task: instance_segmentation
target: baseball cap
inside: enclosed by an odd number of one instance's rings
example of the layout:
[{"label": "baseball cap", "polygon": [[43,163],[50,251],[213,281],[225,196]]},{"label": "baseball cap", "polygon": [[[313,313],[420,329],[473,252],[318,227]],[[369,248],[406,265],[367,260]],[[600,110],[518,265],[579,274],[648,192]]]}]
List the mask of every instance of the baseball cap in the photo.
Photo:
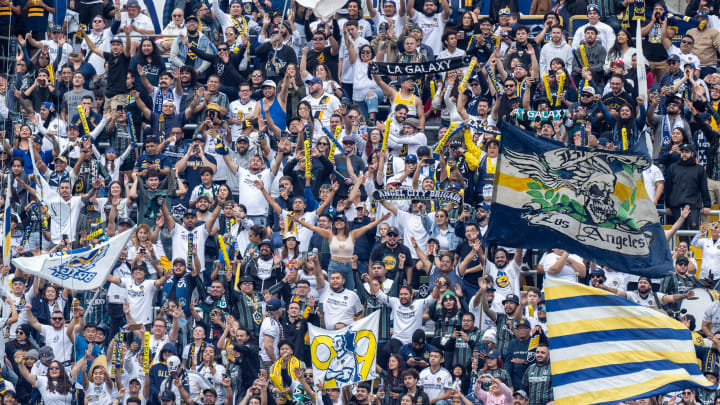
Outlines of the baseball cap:
[{"label": "baseball cap", "polygon": [[523,390],[518,390],[514,392],[513,396],[520,396],[525,399],[528,399],[528,397],[527,393]]},{"label": "baseball cap", "polygon": [[333,221],[340,221],[347,222],[347,219],[345,215],[341,214],[336,214],[333,219]]},{"label": "baseball cap", "polygon": [[195,216],[197,213],[197,211],[193,208],[188,208],[184,214],[183,216]]},{"label": "baseball cap", "polygon": [[679,56],[677,54],[673,54],[672,56],[671,54],[667,60],[668,62],[672,61],[679,62],[680,60]]},{"label": "baseball cap", "polygon": [[171,391],[165,391],[161,394],[160,399],[160,401],[175,401],[176,399],[175,394]]},{"label": "baseball cap", "polygon": [[407,162],[416,163],[418,160],[416,155],[412,154],[408,154],[405,158],[405,162]]},{"label": "baseball cap", "polygon": [[219,104],[215,103],[216,102],[212,102],[207,105],[206,110],[209,110],[220,111],[220,107]]},{"label": "baseball cap", "polygon": [[267,311],[272,312],[279,310],[282,306],[282,302],[277,298],[272,298],[267,302],[266,307]]},{"label": "baseball cap", "polygon": [[133,226],[134,224],[132,220],[128,218],[124,218],[120,219],[118,224],[121,225],[125,224],[126,225]]},{"label": "baseball cap", "polygon": [[420,123],[418,119],[414,118],[407,118],[404,122],[403,124],[406,125],[410,126],[416,129],[420,129]]},{"label": "baseball cap", "polygon": [[52,27],[51,32],[62,32],[62,26],[58,24],[54,24]]},{"label": "baseball cap", "polygon": [[196,141],[194,140],[205,142],[206,140],[204,135],[200,133],[198,133],[193,136],[193,140]]},{"label": "baseball cap", "polygon": [[530,322],[526,319],[522,319],[522,320],[516,322],[516,328],[524,327],[531,328]]},{"label": "baseball cap", "polygon": [[122,39],[118,36],[113,37],[110,41],[111,43],[115,42],[122,43]]},{"label": "baseball cap", "polygon": [[236,142],[244,142],[249,143],[249,137],[246,135],[241,135],[237,138]]},{"label": "baseball cap", "polygon": [[598,6],[594,4],[591,4],[587,6],[587,13],[589,13],[592,11],[594,11],[600,13],[600,10]]},{"label": "baseball cap", "polygon": [[582,88],[581,93],[586,93],[590,94],[594,96],[596,93],[595,89],[591,86],[586,86]]},{"label": "baseball cap", "polygon": [[254,279],[250,276],[246,276],[248,275],[240,277],[239,282],[240,284],[245,283],[255,283]]},{"label": "baseball cap", "polygon": [[312,77],[312,78],[305,81],[306,84],[321,84],[323,83],[322,80],[316,77]]},{"label": "baseball cap", "polygon": [[680,145],[679,150],[685,150],[692,151],[692,147],[689,144],[685,143]]},{"label": "baseball cap", "polygon": [[689,261],[687,257],[682,256],[678,256],[676,259],[676,264],[682,263],[687,264],[689,263]]},{"label": "baseball cap", "polygon": [[599,275],[605,277],[605,272],[602,268],[598,267],[593,267],[590,272],[590,276],[595,275]]},{"label": "baseball cap", "polygon": [[149,135],[145,140],[145,144],[152,142],[155,143],[160,143],[158,137],[154,135]]},{"label": "baseball cap", "polygon": [[502,302],[502,304],[504,304],[509,301],[512,302],[513,302],[519,305],[519,298],[517,295],[513,294],[508,294]]},{"label": "baseball cap", "polygon": [[259,244],[258,248],[262,247],[264,245],[269,245],[267,246],[272,247],[272,244],[270,239],[265,239]]},{"label": "baseball cap", "polygon": [[186,17],[185,20],[186,23],[190,21],[193,21],[198,22],[198,18],[194,15],[190,15]]},{"label": "baseball cap", "polygon": [[410,76],[406,75],[404,75],[399,78],[398,82],[401,83],[408,80],[412,81],[413,80]]},{"label": "baseball cap", "polygon": [[500,357],[500,353],[497,349],[493,349],[488,352],[487,357],[491,359],[497,359]]},{"label": "baseball cap", "polygon": [[399,236],[399,232],[397,228],[393,226],[389,228],[386,234],[388,235],[393,234],[397,236]]},{"label": "baseball cap", "polygon": [[186,265],[186,260],[183,258],[175,258],[172,262],[173,265],[177,263],[182,263],[180,264]]},{"label": "baseball cap", "polygon": [[138,0],[128,0],[126,7],[136,6],[139,7],[139,3]]},{"label": "baseball cap", "polygon": [[53,349],[49,346],[43,346],[45,347],[41,347],[38,351],[39,359],[41,360],[48,361],[52,361],[54,358],[54,353]]},{"label": "baseball cap", "polygon": [[272,80],[266,80],[262,83],[262,87],[271,87],[275,88],[277,87],[276,83]]}]

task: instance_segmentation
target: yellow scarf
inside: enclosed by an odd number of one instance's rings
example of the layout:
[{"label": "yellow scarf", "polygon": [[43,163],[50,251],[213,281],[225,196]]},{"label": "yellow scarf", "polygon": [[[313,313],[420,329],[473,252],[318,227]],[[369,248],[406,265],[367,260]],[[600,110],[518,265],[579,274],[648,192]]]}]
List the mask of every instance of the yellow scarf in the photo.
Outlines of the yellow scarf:
[{"label": "yellow scarf", "polygon": [[[269,376],[275,387],[282,391],[285,389],[283,385],[282,376],[281,372],[283,359],[279,358],[271,367]],[[294,356],[292,356],[289,361],[288,368],[288,373],[293,380],[298,380],[298,377],[294,373],[295,368],[299,368],[300,364],[299,360]],[[290,394],[286,396],[286,400],[291,400]]]}]

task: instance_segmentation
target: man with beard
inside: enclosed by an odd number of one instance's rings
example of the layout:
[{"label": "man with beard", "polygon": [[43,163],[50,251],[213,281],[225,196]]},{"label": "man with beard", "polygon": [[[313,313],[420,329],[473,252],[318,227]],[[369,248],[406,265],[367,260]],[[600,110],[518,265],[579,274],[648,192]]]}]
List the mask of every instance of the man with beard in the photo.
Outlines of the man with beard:
[{"label": "man with beard", "polygon": [[335,112],[341,105],[340,101],[335,95],[324,93],[323,84],[322,80],[316,77],[312,77],[311,79],[305,81],[309,94],[301,100],[310,104],[313,117],[319,120],[325,128],[330,128],[330,119]]},{"label": "man with beard", "polygon": [[[481,267],[477,270],[485,269],[485,273],[491,277],[496,288],[495,299],[499,302],[504,301],[506,296],[513,294],[519,295],[520,291],[520,266],[522,262],[523,249],[517,249],[512,261],[508,261],[508,252],[502,248],[496,248],[494,256],[494,262],[489,261],[485,256],[482,249],[478,248],[477,253]],[[460,265],[460,269],[468,258],[466,256],[465,260]],[[479,244],[478,240],[473,244]]]},{"label": "man with beard", "polygon": [[504,356],[503,361],[505,368],[510,376],[513,387],[521,387],[524,374],[527,369],[535,360],[535,354],[530,351],[531,335],[531,324],[526,318],[516,322],[515,329],[515,337],[510,342]]},{"label": "man with beard", "polygon": [[241,261],[242,273],[246,277],[250,277],[256,287],[257,291],[267,291],[272,295],[277,294],[284,285],[280,282],[284,279],[283,267],[278,257],[274,257],[270,239],[264,239],[258,247],[259,255],[256,257],[247,257]]},{"label": "man with beard", "polygon": [[484,278],[480,278],[478,281],[479,290],[482,294],[481,299],[482,310],[495,322],[498,336],[497,335],[498,342],[497,347],[500,353],[504,355],[511,340],[514,335],[513,328],[513,320],[518,321],[522,319],[522,306],[518,297],[513,294],[507,295],[502,302],[504,313],[498,313],[490,308],[487,297],[486,290],[489,282]]},{"label": "man with beard", "polygon": [[681,61],[678,55],[672,55],[667,59],[668,71],[660,79],[658,83],[662,88],[668,87],[673,85],[676,81],[682,78],[684,72],[680,68],[680,63]]},{"label": "man with beard", "polygon": [[396,280],[402,280],[402,277],[397,277],[397,273],[404,271],[407,281],[412,280],[412,269],[414,265],[409,248],[400,242],[398,229],[395,227],[390,227],[386,233],[387,239],[384,243],[378,245],[370,252],[370,261],[375,262],[383,262],[387,270],[387,277]]},{"label": "man with beard", "polygon": [[691,210],[689,215],[682,225],[682,229],[697,229],[699,225],[701,212],[704,216],[710,215],[711,200],[707,184],[707,178],[704,168],[696,163],[691,146],[683,143],[680,147],[680,160],[670,166],[667,170],[667,175],[665,181],[665,206],[668,207],[667,213],[671,224],[675,218],[680,218],[680,211],[685,205],[689,205]]},{"label": "man with beard", "polygon": [[[661,146],[671,142],[671,133],[677,126],[681,129],[685,135],[686,139],[691,139],[691,129],[688,123],[684,119],[682,113],[682,108],[683,102],[681,98],[672,94],[670,89],[665,100],[665,115],[659,115],[654,113],[660,102],[660,96],[656,94],[652,94],[649,98],[650,104],[647,113],[647,123],[655,128],[655,134],[653,138],[653,159],[657,159]],[[674,222],[671,219],[670,223]],[[666,189],[666,196],[668,195]]]},{"label": "man with beard", "polygon": [[520,107],[521,101],[517,93],[517,82],[511,78],[507,78],[503,83],[504,91],[505,93],[501,95],[495,104],[492,111],[492,117],[494,121],[498,122],[506,120],[510,115],[513,110]]},{"label": "man with beard", "polygon": [[202,33],[198,31],[199,25],[197,17],[193,15],[186,17],[185,26],[187,31],[187,35],[184,42],[182,36],[177,38],[172,45],[170,53],[170,59],[174,67],[181,67],[187,65],[194,69],[198,76],[202,75],[211,65],[211,63],[200,58],[190,50],[189,46],[185,45],[185,40],[190,45],[209,53],[213,52],[211,41]]},{"label": "man with beard", "polygon": [[[374,80],[382,90],[384,95],[391,101],[391,111],[395,111],[397,118],[398,107],[401,105],[406,107],[405,116],[408,118],[417,118],[420,123],[420,127],[424,129],[425,123],[425,119],[422,101],[415,93],[414,80],[409,76],[402,76],[397,80],[400,84],[400,89],[396,90],[385,83],[379,75],[373,75]],[[391,134],[397,134],[391,129]]]},{"label": "man with beard", "polygon": [[679,310],[680,302],[683,298],[694,296],[692,289],[701,285],[700,281],[694,275],[688,274],[688,267],[689,261],[687,257],[680,256],[675,259],[675,272],[668,275],[663,279],[659,290],[667,296],[672,295],[676,298],[673,302],[673,305],[668,305],[669,308],[675,311]]},{"label": "man with beard", "polygon": [[442,12],[437,12],[438,7],[433,0],[424,0],[422,13],[418,13],[414,7],[415,0],[409,0],[406,7],[409,18],[421,28],[424,35],[423,43],[429,46],[434,50],[438,50],[442,49],[442,35],[450,16],[451,10],[450,6],[447,0],[441,0]]},{"label": "man with beard", "polygon": [[466,368],[470,363],[472,354],[476,347],[480,346],[482,335],[481,331],[475,326],[476,323],[474,314],[470,312],[466,312],[461,319],[461,328],[454,330],[452,336],[448,341],[444,348],[449,357],[446,360],[445,366],[449,368],[459,365]]},{"label": "man with beard", "polygon": [[312,259],[314,262],[316,279],[318,292],[320,296],[318,302],[323,306],[321,311],[325,329],[334,330],[344,327],[363,317],[363,307],[357,294],[353,291],[344,288],[345,278],[342,272],[338,271],[333,271],[329,277],[329,282],[325,280],[323,272],[316,270],[321,268],[318,256],[314,255]]},{"label": "man with beard", "polygon": [[183,258],[177,258],[173,260],[172,267],[172,276],[162,285],[161,292],[162,302],[166,302],[169,300],[177,301],[180,307],[187,315],[190,311],[190,297],[195,289],[197,278],[201,267],[199,261],[203,259],[198,257],[195,247],[191,274],[187,272],[186,260]]},{"label": "man with beard", "polygon": [[631,105],[634,110],[635,106],[635,101],[629,93],[625,90],[624,85],[625,81],[621,74],[613,74],[609,80],[609,84],[611,92],[603,96],[602,101],[605,106],[612,112],[614,111],[613,115],[616,116],[621,106],[627,104]]},{"label": "man with beard", "polygon": [[217,54],[205,52],[188,43],[186,38],[184,44],[190,48],[199,58],[210,61],[212,64],[209,73],[218,76],[221,82],[220,91],[227,95],[232,95],[235,89],[243,80],[242,74],[238,71],[238,67],[243,59],[245,54],[246,47],[240,47],[238,52],[230,52],[231,44],[223,42],[217,45]]},{"label": "man with beard", "polygon": [[570,70],[574,63],[573,51],[572,49],[563,38],[563,33],[562,26],[556,25],[551,28],[551,38],[550,42],[544,45],[541,50],[539,64],[540,72],[547,72],[551,69],[550,62],[555,58],[559,58],[565,62],[566,69]]},{"label": "man with beard", "polygon": [[[607,53],[607,48],[597,41],[598,31],[596,27],[592,25],[587,25],[584,30],[584,40],[583,42],[589,66],[588,67],[592,74],[593,80],[597,83],[602,83],[603,75],[604,73],[603,68]],[[581,75],[583,66],[578,64],[576,67],[576,72]]]},{"label": "man with beard", "polygon": [[[339,44],[335,37],[331,35],[330,26],[325,23],[320,23],[317,30],[313,33],[306,30],[306,34],[311,40],[311,46],[307,53],[307,63],[306,70],[309,72],[314,72],[316,67],[321,64],[325,64],[329,70],[328,75],[336,79],[338,69],[338,62]],[[325,46],[329,40],[330,46]]]},{"label": "man with beard", "polygon": [[529,404],[546,404],[553,401],[553,395],[550,365],[550,356],[548,344],[543,342],[539,344],[536,350],[536,355],[535,364],[530,365],[523,376],[521,388],[529,394]]},{"label": "man with beard", "polygon": [[222,209],[224,202],[224,197],[218,196],[218,202],[209,219],[203,224],[196,226],[198,220],[196,211],[193,209],[188,209],[185,213],[182,219],[182,226],[178,226],[169,211],[168,205],[164,203],[164,196],[158,195],[156,198],[161,206],[165,226],[170,233],[172,238],[172,243],[173,261],[178,258],[183,259],[189,258],[188,245],[188,234],[193,233],[193,246],[197,246],[197,254],[193,253],[193,256],[199,257],[201,267],[200,271],[204,273],[205,267],[205,251],[206,241],[210,235],[215,233],[214,224]]},{"label": "man with beard", "polygon": [[438,290],[436,286],[432,289],[432,294],[426,298],[413,300],[413,293],[406,285],[400,288],[397,298],[389,296],[380,289],[380,284],[374,280],[370,284],[372,294],[391,309],[392,329],[392,340],[390,345],[395,353],[401,345],[410,343],[414,332],[421,328],[422,320],[422,314],[437,300]]},{"label": "man with beard", "polygon": [[[592,4],[587,6],[587,13],[588,23],[580,27],[575,32],[572,43],[573,45],[573,49],[578,49],[580,44],[582,43],[583,36],[587,39],[588,28],[591,27],[599,38],[601,47],[607,50],[615,44],[615,33],[612,27],[604,23],[600,22],[600,11],[597,5]],[[604,57],[599,64],[601,68],[604,61]],[[598,66],[591,62],[589,66]]]},{"label": "man with beard", "polygon": [[637,291],[623,291],[619,289],[611,287],[601,284],[599,279],[592,279],[593,286],[612,293],[627,299],[632,302],[643,306],[655,309],[662,309],[663,305],[681,301],[683,299],[695,296],[691,290],[684,294],[679,294],[667,295],[661,292],[656,292],[652,291],[652,286],[650,280],[646,277],[639,277],[637,284]]},{"label": "man with beard", "polygon": [[286,22],[273,30],[273,34],[269,40],[261,45],[255,50],[256,64],[259,67],[263,67],[266,79],[278,80],[285,76],[285,70],[288,64],[297,64],[297,55],[293,48],[287,43],[287,39],[290,37],[289,22]]}]

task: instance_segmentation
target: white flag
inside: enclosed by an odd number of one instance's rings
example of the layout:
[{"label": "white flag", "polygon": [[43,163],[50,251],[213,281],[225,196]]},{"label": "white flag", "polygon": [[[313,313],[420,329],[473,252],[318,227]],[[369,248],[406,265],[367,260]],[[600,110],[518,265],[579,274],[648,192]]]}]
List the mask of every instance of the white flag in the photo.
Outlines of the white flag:
[{"label": "white flag", "polygon": [[346,3],[341,1],[331,0],[297,0],[297,3],[307,8],[312,9],[315,15],[316,16],[324,20],[328,20],[328,19],[336,14],[338,10],[342,9]]},{"label": "white flag", "polygon": [[314,379],[323,383],[326,388],[339,387],[376,378],[377,339],[379,324],[380,311],[375,311],[370,315],[361,319],[346,327],[338,330],[328,330],[309,324],[309,335],[314,375]]},{"label": "white flag", "polygon": [[90,290],[102,286],[135,229],[135,227],[118,235],[99,245],[76,249],[67,253],[60,252],[32,257],[21,257],[11,260],[14,265],[24,272],[35,275],[66,288],[77,290]]}]

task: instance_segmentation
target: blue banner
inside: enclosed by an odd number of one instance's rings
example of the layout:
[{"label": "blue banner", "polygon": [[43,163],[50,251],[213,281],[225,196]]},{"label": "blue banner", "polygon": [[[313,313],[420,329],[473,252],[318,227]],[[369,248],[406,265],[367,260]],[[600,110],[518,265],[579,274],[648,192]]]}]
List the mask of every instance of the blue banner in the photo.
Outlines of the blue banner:
[{"label": "blue banner", "polygon": [[571,146],[554,140],[537,136],[512,125],[503,123],[500,150],[496,173],[488,235],[488,242],[514,247],[541,249],[559,248],[618,271],[651,277],[663,277],[673,270],[670,252],[655,206],[647,195],[642,178],[642,172],[650,163],[643,142],[637,142],[630,151],[620,152]]}]

